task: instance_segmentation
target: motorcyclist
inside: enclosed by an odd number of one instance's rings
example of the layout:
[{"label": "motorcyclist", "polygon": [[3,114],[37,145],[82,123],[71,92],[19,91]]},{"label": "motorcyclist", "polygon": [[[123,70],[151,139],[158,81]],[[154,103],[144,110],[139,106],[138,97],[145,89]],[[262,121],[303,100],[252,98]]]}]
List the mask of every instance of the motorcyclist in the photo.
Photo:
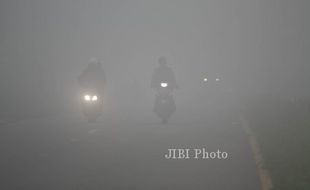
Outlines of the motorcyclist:
[{"label": "motorcyclist", "polygon": [[159,67],[155,68],[155,69],[152,75],[151,86],[152,89],[158,90],[159,89],[162,82],[168,83],[168,87],[171,91],[177,88],[178,88],[176,81],[175,76],[171,68],[167,66],[167,62],[165,57],[161,57],[158,59]]},{"label": "motorcyclist", "polygon": [[94,88],[101,92],[103,92],[106,82],[106,78],[105,73],[100,62],[95,58],[91,58],[85,70],[79,75],[78,80],[80,87],[85,88]]},{"label": "motorcyclist", "polygon": [[153,111],[162,119],[162,123],[165,124],[170,117],[176,110],[176,106],[173,98],[172,91],[178,87],[175,78],[174,74],[171,68],[167,66],[166,58],[161,56],[158,60],[159,66],[154,71],[152,77],[151,84],[151,88],[155,89],[157,93],[154,103]]}]

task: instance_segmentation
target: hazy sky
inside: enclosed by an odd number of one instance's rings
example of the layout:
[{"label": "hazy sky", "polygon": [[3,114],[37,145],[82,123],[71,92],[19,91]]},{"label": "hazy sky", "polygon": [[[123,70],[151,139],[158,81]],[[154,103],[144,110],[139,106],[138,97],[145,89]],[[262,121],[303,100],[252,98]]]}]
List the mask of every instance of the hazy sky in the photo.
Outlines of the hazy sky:
[{"label": "hazy sky", "polygon": [[109,85],[115,95],[120,98],[128,92],[131,84],[139,84],[140,92],[147,97],[149,93],[149,82],[152,69],[156,66],[158,57],[162,55],[167,56],[168,62],[175,71],[181,87],[179,95],[186,101],[196,93],[200,92],[199,85],[204,75],[212,76],[221,76],[225,81],[226,85],[240,93],[253,94],[275,89],[283,94],[292,94],[296,93],[302,96],[309,89],[307,85],[309,80],[309,48],[310,40],[309,13],[310,3],[306,0],[163,0],[52,0],[1,0],[0,5],[1,24],[0,31],[0,85],[5,92],[0,96],[8,98],[15,98],[23,105],[29,103],[34,96],[44,105],[47,97],[54,101],[65,101],[74,93],[76,76],[86,65],[89,58],[94,56],[102,60],[109,80]]}]

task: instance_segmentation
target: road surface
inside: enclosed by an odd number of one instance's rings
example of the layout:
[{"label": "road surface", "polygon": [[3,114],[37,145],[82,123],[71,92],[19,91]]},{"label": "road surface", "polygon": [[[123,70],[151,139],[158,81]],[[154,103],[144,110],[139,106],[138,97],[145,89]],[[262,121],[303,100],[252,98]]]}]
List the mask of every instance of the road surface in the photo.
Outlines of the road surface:
[{"label": "road surface", "polygon": [[[178,113],[167,125],[161,125],[155,117],[149,116],[139,117],[116,113],[106,114],[95,124],[88,124],[81,116],[72,114],[25,120],[17,123],[1,125],[0,142],[1,154],[0,189],[63,190],[100,190],[104,189],[163,190],[171,190],[175,189],[182,190],[260,190],[260,185],[255,164],[246,134],[240,126],[237,115],[220,112],[208,112],[190,118]],[[164,156],[170,148],[204,148],[211,152],[219,149],[229,154],[228,159],[191,159],[167,160]]]}]

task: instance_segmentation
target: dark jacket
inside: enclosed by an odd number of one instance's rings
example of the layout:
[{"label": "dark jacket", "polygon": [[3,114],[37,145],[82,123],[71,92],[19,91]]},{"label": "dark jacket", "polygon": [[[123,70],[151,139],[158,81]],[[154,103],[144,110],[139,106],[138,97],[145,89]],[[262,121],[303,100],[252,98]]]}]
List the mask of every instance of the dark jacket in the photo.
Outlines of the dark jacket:
[{"label": "dark jacket", "polygon": [[161,66],[157,68],[156,68],[153,73],[151,83],[151,88],[155,88],[153,89],[159,88],[161,83],[164,82],[168,83],[170,88],[172,89],[176,89],[178,87],[176,81],[175,76],[171,68],[167,66]]},{"label": "dark jacket", "polygon": [[91,64],[84,70],[78,78],[78,82],[81,87],[84,88],[92,88],[103,89],[105,85],[106,81],[106,77],[104,72],[102,68],[98,65],[94,64]]}]

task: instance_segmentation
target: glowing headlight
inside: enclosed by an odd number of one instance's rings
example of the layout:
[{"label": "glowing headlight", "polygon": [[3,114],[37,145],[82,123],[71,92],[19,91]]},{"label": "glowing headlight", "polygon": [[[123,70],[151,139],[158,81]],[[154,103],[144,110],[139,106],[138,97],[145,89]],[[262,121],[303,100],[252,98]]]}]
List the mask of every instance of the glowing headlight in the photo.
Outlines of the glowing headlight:
[{"label": "glowing headlight", "polygon": [[85,95],[84,98],[85,101],[90,101],[91,99],[89,95]]},{"label": "glowing headlight", "polygon": [[92,98],[92,101],[97,101],[98,99],[98,98],[95,94]]},{"label": "glowing headlight", "polygon": [[161,87],[165,88],[166,87],[168,86],[168,83],[161,83]]},{"label": "glowing headlight", "polygon": [[205,83],[206,82],[209,80],[206,78],[203,79]]}]

